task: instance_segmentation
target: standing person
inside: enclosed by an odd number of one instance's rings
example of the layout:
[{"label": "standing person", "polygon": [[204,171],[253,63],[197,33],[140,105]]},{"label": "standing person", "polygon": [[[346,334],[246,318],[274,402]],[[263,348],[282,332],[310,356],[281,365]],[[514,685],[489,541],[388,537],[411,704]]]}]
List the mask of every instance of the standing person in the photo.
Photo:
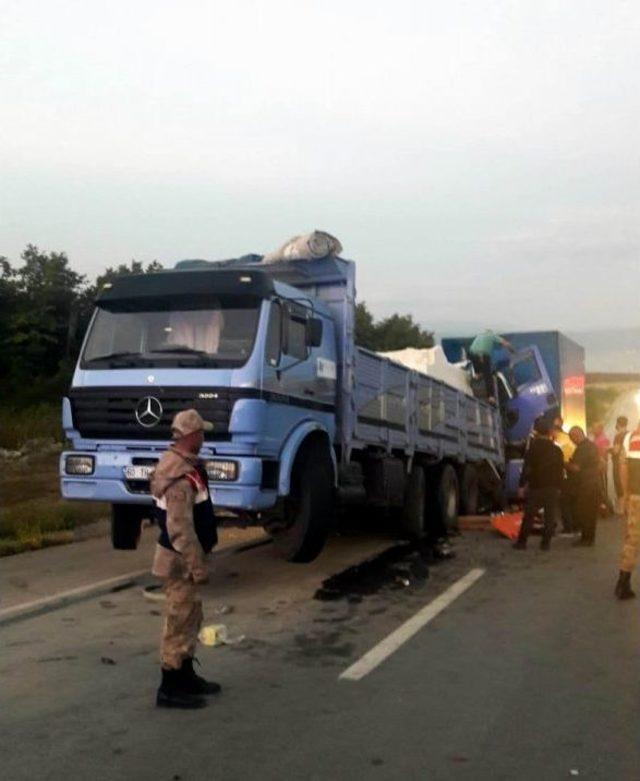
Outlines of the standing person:
[{"label": "standing person", "polygon": [[484,379],[486,394],[489,399],[493,399],[494,393],[492,356],[494,348],[503,347],[511,352],[515,352],[513,346],[504,338],[496,334],[492,330],[488,329],[483,332],[474,338],[469,348],[469,355],[475,372]]},{"label": "standing person", "polygon": [[525,549],[536,513],[540,508],[544,508],[544,527],[541,545],[541,550],[549,550],[559,510],[560,492],[564,475],[564,463],[561,449],[553,443],[551,422],[539,417],[534,425],[535,434],[525,455],[520,481],[521,490],[526,485],[528,489],[521,529],[517,540],[513,547],[517,549]]},{"label": "standing person", "polygon": [[[563,536],[569,536],[573,534],[572,507],[571,480],[565,475],[562,482],[560,497],[560,513],[562,521],[562,532]],[[575,450],[575,446],[568,435],[563,428],[563,420],[561,416],[556,416],[553,421],[553,437],[555,444],[561,449],[563,456],[563,460],[565,467],[569,462]]]},{"label": "standing person", "polygon": [[635,597],[635,593],[631,588],[630,582],[631,574],[637,562],[640,545],[640,422],[635,431],[630,433],[626,434],[620,454],[621,478],[627,512],[626,530],[620,565],[619,578],[614,592],[618,598],[623,600]]},{"label": "standing person", "polygon": [[166,617],[161,643],[162,681],[157,693],[156,706],[190,709],[203,707],[206,703],[202,695],[219,693],[220,686],[197,675],[192,667],[198,634],[202,621],[202,603],[197,594],[196,585],[206,583],[208,579],[205,556],[217,542],[216,522],[208,488],[207,473],[198,455],[204,440],[204,431],[212,431],[213,424],[204,420],[194,408],[177,413],[172,423],[173,444],[162,456],[151,478],[151,487],[160,534],[153,564],[153,574],[163,579],[166,598]]},{"label": "standing person", "polygon": [[616,505],[614,509],[617,515],[623,515],[624,511],[624,488],[622,482],[621,471],[623,458],[622,453],[625,438],[628,432],[628,418],[625,416],[619,416],[616,421],[615,430],[615,434],[612,446],[610,450],[611,456],[614,487],[616,498]]},{"label": "standing person", "polygon": [[587,438],[582,428],[574,425],[569,431],[569,435],[576,448],[575,452],[567,465],[567,471],[571,477],[573,488],[573,505],[572,509],[574,523],[581,532],[581,538],[574,544],[584,546],[593,546],[595,542],[596,525],[600,492],[600,459],[596,445]]}]

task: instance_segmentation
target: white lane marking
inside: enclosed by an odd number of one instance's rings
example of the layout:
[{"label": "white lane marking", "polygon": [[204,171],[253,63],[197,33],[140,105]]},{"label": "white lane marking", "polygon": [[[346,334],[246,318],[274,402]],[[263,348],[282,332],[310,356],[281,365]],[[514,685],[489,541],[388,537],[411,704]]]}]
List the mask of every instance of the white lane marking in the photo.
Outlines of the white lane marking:
[{"label": "white lane marking", "polygon": [[484,569],[476,568],[471,570],[436,598],[422,608],[414,615],[390,634],[352,665],[339,675],[339,679],[345,680],[358,681],[377,667],[468,589],[485,573]]},{"label": "white lane marking", "polygon": [[0,622],[17,615],[26,614],[57,605],[62,605],[71,600],[77,599],[92,593],[111,589],[149,573],[151,568],[146,568],[115,577],[95,582],[55,594],[0,610]]}]

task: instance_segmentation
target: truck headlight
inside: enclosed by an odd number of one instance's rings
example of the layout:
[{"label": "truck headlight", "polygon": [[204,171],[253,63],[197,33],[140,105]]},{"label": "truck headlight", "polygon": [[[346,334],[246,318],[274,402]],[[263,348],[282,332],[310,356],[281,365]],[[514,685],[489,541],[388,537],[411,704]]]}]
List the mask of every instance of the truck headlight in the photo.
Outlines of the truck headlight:
[{"label": "truck headlight", "polygon": [[208,460],[205,464],[209,479],[213,481],[236,481],[238,474],[238,465],[236,461],[213,460]]},{"label": "truck headlight", "polygon": [[65,462],[65,473],[73,475],[90,475],[94,473],[95,465],[95,460],[93,456],[77,455],[71,455],[66,457]]}]

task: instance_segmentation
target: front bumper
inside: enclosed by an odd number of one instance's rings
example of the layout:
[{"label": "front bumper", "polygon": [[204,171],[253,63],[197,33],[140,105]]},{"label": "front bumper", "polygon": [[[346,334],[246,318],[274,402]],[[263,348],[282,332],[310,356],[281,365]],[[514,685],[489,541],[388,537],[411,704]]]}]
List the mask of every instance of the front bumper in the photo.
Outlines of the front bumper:
[{"label": "front bumper", "polygon": [[[61,454],[60,463],[60,474],[61,494],[65,499],[99,501],[115,503],[151,504],[151,497],[145,484],[133,484],[124,478],[124,468],[133,464],[139,459],[149,460],[149,451],[133,451],[122,452],[100,451],[85,454],[95,457],[95,469],[92,475],[69,475],[64,472],[66,455],[85,455],[79,451],[68,451]],[[263,459],[256,457],[239,457],[234,455],[230,458],[238,463],[238,479],[232,482],[209,482],[214,506],[231,510],[258,511],[269,509],[275,504],[277,497],[277,489],[263,487]],[[226,458],[220,454],[218,458]]]}]

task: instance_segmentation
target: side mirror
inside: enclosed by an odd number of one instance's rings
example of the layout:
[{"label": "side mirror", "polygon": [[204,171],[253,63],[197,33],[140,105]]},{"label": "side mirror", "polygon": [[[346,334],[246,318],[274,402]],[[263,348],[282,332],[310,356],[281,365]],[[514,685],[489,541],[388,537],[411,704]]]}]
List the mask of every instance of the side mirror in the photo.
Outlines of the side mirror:
[{"label": "side mirror", "polygon": [[318,347],[322,344],[323,324],[321,318],[311,318],[307,319],[306,328],[306,343],[308,347]]}]

